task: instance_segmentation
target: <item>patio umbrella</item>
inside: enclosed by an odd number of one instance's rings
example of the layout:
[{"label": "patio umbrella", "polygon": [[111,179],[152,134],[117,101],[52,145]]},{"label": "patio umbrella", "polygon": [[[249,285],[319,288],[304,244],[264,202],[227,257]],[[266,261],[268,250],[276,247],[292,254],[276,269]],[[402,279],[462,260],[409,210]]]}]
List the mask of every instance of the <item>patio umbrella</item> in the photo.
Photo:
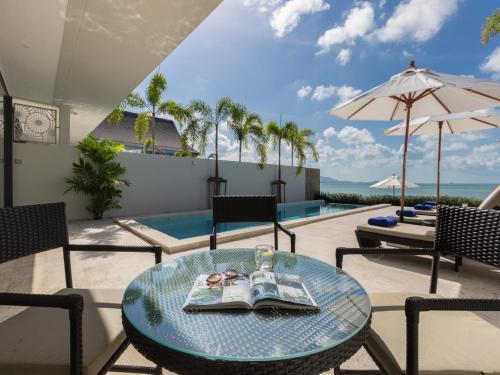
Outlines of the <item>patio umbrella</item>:
[{"label": "patio umbrella", "polygon": [[[370,188],[373,188],[388,189],[392,188],[393,192],[393,198],[395,195],[395,189],[397,188],[401,188],[401,183],[398,178],[394,173],[392,176],[378,182],[372,185],[370,185]],[[418,187],[418,185],[410,182],[406,182],[405,187],[408,188],[414,188]]]},{"label": "patio umbrella", "polygon": [[404,205],[409,123],[412,118],[447,114],[492,107],[500,105],[500,83],[463,76],[459,76],[439,73],[426,69],[416,68],[414,61],[410,61],[408,69],[394,76],[388,81],[332,109],[329,114],[351,120],[406,120],[405,136],[403,154],[401,205],[401,213],[400,222],[404,221],[403,213]]},{"label": "patio umbrella", "polygon": [[[440,166],[441,156],[442,134],[451,134],[489,129],[500,128],[500,115],[483,111],[471,111],[438,116],[431,116],[419,118],[410,121],[408,136],[417,135],[438,135],[437,173],[437,181],[436,202],[440,201]],[[407,125],[403,122],[384,131],[384,135],[389,136],[400,136],[405,135]]]}]

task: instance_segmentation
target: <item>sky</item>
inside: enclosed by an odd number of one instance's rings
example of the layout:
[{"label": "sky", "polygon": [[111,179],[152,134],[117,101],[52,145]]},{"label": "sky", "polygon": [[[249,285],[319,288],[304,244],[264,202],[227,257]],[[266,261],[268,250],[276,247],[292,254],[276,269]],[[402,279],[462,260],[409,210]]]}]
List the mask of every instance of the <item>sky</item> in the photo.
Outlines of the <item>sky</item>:
[{"label": "sky", "polygon": [[[321,175],[343,180],[370,181],[401,173],[403,137],[384,137],[383,130],[399,122],[347,121],[327,114],[329,109],[383,82],[406,68],[410,59],[415,59],[417,67],[426,67],[439,72],[500,80],[500,35],[485,45],[480,44],[480,30],[485,18],[499,5],[492,0],[411,0],[397,1],[383,0],[361,1],[339,0],[225,0],[157,68],[166,75],[169,86],[164,98],[186,104],[193,99],[201,99],[212,105],[221,97],[228,96],[262,116],[264,122],[293,120],[301,126],[313,129],[316,134],[312,137],[320,156],[319,164],[311,160],[306,165],[321,168]],[[500,129],[444,136],[441,177],[443,182],[484,183],[500,183]],[[409,141],[408,180],[418,182],[433,182],[435,178],[437,141],[435,137],[413,136]],[[237,160],[237,144],[224,126],[219,137],[221,159]],[[256,161],[256,153],[251,144],[243,153],[243,161]],[[269,148],[269,162],[276,162],[277,152]],[[290,149],[285,149],[283,164],[290,163]],[[149,76],[136,90],[144,92]]]}]

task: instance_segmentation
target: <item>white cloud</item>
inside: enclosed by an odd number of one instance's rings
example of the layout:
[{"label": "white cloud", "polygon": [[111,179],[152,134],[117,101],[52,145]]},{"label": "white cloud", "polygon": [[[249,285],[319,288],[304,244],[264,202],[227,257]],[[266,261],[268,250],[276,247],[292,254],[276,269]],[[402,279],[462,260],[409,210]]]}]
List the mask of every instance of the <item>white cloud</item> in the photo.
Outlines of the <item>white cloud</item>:
[{"label": "white cloud", "polygon": [[333,137],[337,134],[336,130],[333,127],[329,127],[322,132],[323,136],[327,138]]},{"label": "white cloud", "polygon": [[360,94],[363,90],[352,88],[354,87],[343,85],[337,89],[337,93],[336,93],[339,98],[339,103],[343,103],[355,97]]},{"label": "white cloud", "polygon": [[317,44],[320,49],[319,53],[323,53],[330,50],[331,46],[345,43],[354,44],[357,38],[362,37],[370,31],[375,26],[374,17],[374,11],[372,5],[368,2],[364,2],[359,6],[355,7],[350,10],[346,18],[344,25],[335,27],[328,30],[318,39]]},{"label": "white cloud", "polygon": [[247,7],[256,8],[259,12],[264,13],[266,13],[270,11],[283,2],[281,1],[283,0],[243,0],[243,5]]},{"label": "white cloud", "polygon": [[404,49],[402,53],[405,58],[408,58],[413,57],[413,53],[410,52],[405,49]]},{"label": "white cloud", "polygon": [[315,88],[311,100],[322,101],[331,97],[335,96],[339,99],[339,103],[342,103],[352,98],[361,93],[361,89],[356,89],[350,86],[344,85],[339,87],[332,85],[324,86],[326,85],[320,85]]},{"label": "white cloud", "polygon": [[316,87],[312,96],[312,100],[321,101],[331,97],[336,93],[337,87],[332,85],[327,86],[321,85]]},{"label": "white cloud", "polygon": [[445,158],[444,162],[444,166],[455,170],[469,170],[483,167],[492,170],[496,170],[500,169],[500,143],[494,143],[492,144],[484,144],[473,148],[470,153],[466,154],[451,155]]},{"label": "white cloud", "polygon": [[459,0],[406,0],[398,5],[383,27],[376,30],[372,35],[373,39],[383,42],[407,41],[424,42],[435,36],[440,30],[448,18],[456,12]]},{"label": "white cloud", "polygon": [[339,52],[337,56],[337,61],[343,66],[347,64],[350,60],[352,55],[352,50],[348,48],[342,48]]},{"label": "white cloud", "polygon": [[307,14],[311,14],[327,10],[331,6],[323,0],[290,0],[274,10],[272,14],[270,22],[276,36],[281,38],[295,29],[299,23],[302,16]]},{"label": "white cloud", "polygon": [[297,95],[299,98],[303,98],[307,96],[311,93],[312,89],[313,88],[309,85],[304,85],[297,91]]},{"label": "white cloud", "polygon": [[386,0],[379,0],[379,8],[383,8],[385,6],[386,2]]},{"label": "white cloud", "polygon": [[374,143],[375,140],[371,132],[366,129],[361,129],[350,126],[346,126],[340,130],[337,135],[338,139],[342,142],[348,145],[354,145],[367,144]]},{"label": "white cloud", "polygon": [[491,74],[493,79],[500,79],[500,47],[497,47],[486,59],[480,67],[481,71],[485,73]]}]

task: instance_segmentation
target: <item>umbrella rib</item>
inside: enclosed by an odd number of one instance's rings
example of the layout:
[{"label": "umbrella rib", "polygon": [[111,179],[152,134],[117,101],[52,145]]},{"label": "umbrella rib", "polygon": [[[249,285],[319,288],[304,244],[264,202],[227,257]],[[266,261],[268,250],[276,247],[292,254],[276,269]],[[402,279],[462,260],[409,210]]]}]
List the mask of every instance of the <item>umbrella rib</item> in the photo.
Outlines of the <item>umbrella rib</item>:
[{"label": "umbrella rib", "polygon": [[396,111],[400,102],[398,101],[396,101],[396,104],[390,117],[391,122],[392,121]]},{"label": "umbrella rib", "polygon": [[491,126],[495,128],[499,128],[499,126],[495,124],[493,124],[484,120],[479,119],[474,117],[471,117],[471,119],[485,124]]},{"label": "umbrella rib", "polygon": [[446,122],[451,134],[454,134],[453,130],[448,120],[444,121]]},{"label": "umbrella rib", "polygon": [[398,101],[405,103],[406,103],[406,101],[402,99],[395,95],[393,95],[389,97],[391,98]]},{"label": "umbrella rib", "polygon": [[464,90],[474,93],[478,95],[486,97],[490,99],[497,100],[495,101],[500,101],[500,99],[497,98],[493,96],[486,94],[480,92],[469,88],[464,88]]},{"label": "umbrella rib", "polygon": [[433,90],[431,89],[427,89],[422,92],[422,93],[415,98],[414,97],[414,101],[417,101],[428,95],[433,93],[433,92],[437,90],[437,88]]},{"label": "umbrella rib", "polygon": [[371,99],[371,100],[366,103],[354,112],[349,116],[347,118],[348,120],[352,118],[354,116],[359,112],[362,110],[372,102],[376,99],[374,98]]},{"label": "umbrella rib", "polygon": [[415,130],[413,130],[410,134],[410,136],[414,135],[419,129],[425,125],[425,123],[420,124]]},{"label": "umbrella rib", "polygon": [[439,104],[446,110],[448,114],[451,114],[451,112],[448,108],[434,92],[432,92],[430,93]]}]

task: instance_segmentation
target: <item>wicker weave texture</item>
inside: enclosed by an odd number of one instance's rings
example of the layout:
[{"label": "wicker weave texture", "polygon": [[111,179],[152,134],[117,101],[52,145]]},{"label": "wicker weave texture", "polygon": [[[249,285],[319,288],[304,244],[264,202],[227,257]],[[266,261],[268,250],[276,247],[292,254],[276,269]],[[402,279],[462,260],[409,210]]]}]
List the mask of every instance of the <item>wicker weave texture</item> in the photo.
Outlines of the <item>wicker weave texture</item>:
[{"label": "wicker weave texture", "polygon": [[228,374],[251,375],[308,375],[319,374],[339,366],[357,352],[361,347],[369,334],[371,318],[358,333],[340,345],[328,350],[302,357],[286,360],[259,362],[247,362],[212,360],[194,356],[166,348],[149,339],[138,331],[123,316],[123,323],[125,330],[133,345],[138,351],[148,359],[166,369],[180,375],[215,375]]},{"label": "wicker weave texture", "polygon": [[277,222],[277,201],[276,196],[213,196],[213,215],[214,223],[239,222]]},{"label": "wicker weave texture", "polygon": [[449,253],[475,260],[498,267],[500,267],[500,211],[458,207],[444,206],[439,206],[438,209],[436,233],[435,248],[444,253]]},{"label": "wicker weave texture", "polygon": [[10,208],[4,208],[0,209],[0,263],[5,262],[44,251],[64,246],[68,244],[68,238],[65,213],[65,203],[52,203],[50,204],[22,206]]}]

